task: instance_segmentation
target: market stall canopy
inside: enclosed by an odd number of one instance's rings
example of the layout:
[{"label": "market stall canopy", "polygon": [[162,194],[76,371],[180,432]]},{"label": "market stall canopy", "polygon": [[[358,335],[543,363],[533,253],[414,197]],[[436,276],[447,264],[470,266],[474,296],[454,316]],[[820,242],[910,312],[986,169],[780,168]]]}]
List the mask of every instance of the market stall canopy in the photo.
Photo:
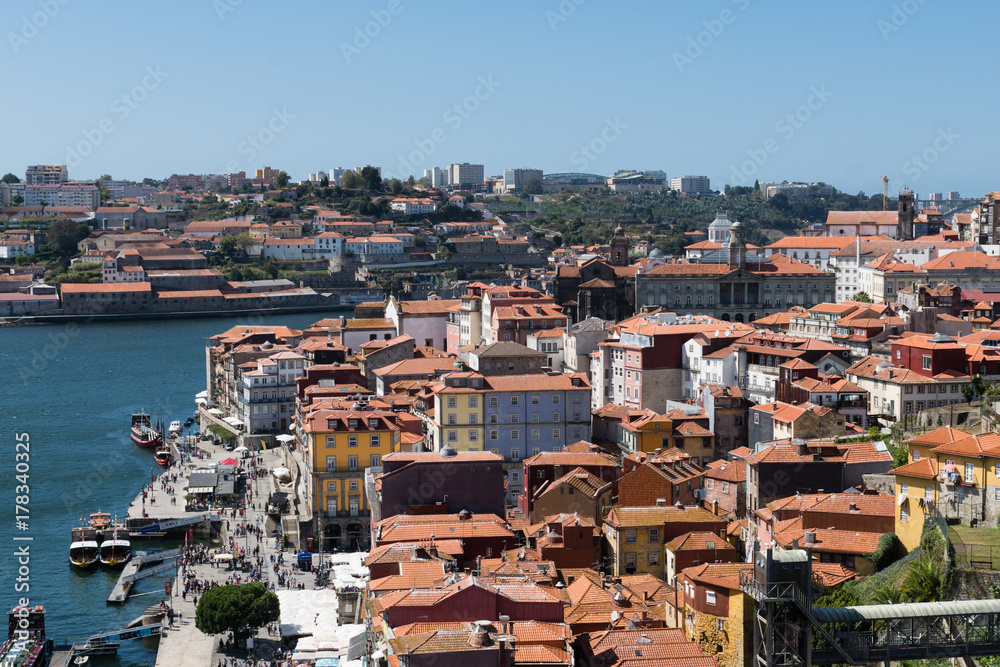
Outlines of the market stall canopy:
[{"label": "market stall canopy", "polygon": [[239,446],[232,450],[234,454],[235,453],[244,453],[249,451],[248,447],[243,446]]},{"label": "market stall canopy", "polygon": [[207,399],[208,394],[207,389],[196,394],[196,399]]},{"label": "market stall canopy", "polygon": [[226,458],[226,459],[221,460],[220,465],[225,465],[238,466],[239,464],[237,460],[232,458]]},{"label": "market stall canopy", "polygon": [[289,468],[279,467],[271,470],[273,475],[280,478],[285,477],[290,477],[291,475]]},{"label": "market stall canopy", "polygon": [[234,426],[242,426],[243,422],[239,419],[234,417],[227,417],[222,420],[227,423]]},{"label": "market stall canopy", "polygon": [[216,408],[211,408],[207,410],[208,413],[214,415],[222,415],[222,411],[220,409]]},{"label": "market stall canopy", "polygon": [[276,440],[283,442],[295,441],[295,436],[287,434],[284,434],[276,436]]},{"label": "market stall canopy", "polygon": [[217,561],[232,560],[234,555],[230,553],[218,553],[213,556],[213,560]]}]

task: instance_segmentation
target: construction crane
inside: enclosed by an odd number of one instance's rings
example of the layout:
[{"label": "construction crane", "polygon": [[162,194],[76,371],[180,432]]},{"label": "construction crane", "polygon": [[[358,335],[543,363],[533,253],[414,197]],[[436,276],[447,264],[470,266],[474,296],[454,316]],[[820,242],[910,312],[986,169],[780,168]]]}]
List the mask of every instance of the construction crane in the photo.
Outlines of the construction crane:
[{"label": "construction crane", "polygon": [[883,183],[883,211],[887,211],[888,197],[888,184],[889,180],[887,176],[887,172],[885,172],[882,179]]}]

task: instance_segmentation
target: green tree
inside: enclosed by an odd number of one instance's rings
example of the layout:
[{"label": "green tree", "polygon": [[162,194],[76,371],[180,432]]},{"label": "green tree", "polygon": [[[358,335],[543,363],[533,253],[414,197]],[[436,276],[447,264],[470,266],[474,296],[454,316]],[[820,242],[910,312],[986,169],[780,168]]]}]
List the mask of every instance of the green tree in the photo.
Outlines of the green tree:
[{"label": "green tree", "polygon": [[378,169],[369,165],[361,169],[360,175],[363,183],[363,187],[370,191],[381,191],[383,188],[383,184]]},{"label": "green tree", "polygon": [[863,291],[857,291],[851,298],[851,300],[864,303],[872,303],[872,299],[868,293]]},{"label": "green tree", "polygon": [[523,194],[541,194],[543,191],[542,179],[537,176],[532,176],[524,180],[523,189]]},{"label": "green tree", "polygon": [[16,205],[21,204],[25,201],[23,196],[19,194],[16,194],[12,196],[12,203]]},{"label": "green tree", "polygon": [[393,179],[389,181],[389,190],[394,194],[398,194],[402,193],[403,189],[403,185],[401,181],[397,179]]},{"label": "green tree", "polygon": [[8,172],[0,178],[0,182],[9,184],[13,184],[20,183],[20,179],[12,173]]},{"label": "green tree", "polygon": [[275,178],[275,187],[279,189],[283,189],[287,187],[290,179],[288,174],[284,171],[279,171]]},{"label": "green tree", "polygon": [[925,555],[910,564],[901,584],[901,592],[906,602],[930,602],[937,601],[941,575],[938,565],[932,557]]},{"label": "green tree", "polygon": [[263,584],[255,582],[238,585],[225,585],[212,588],[205,592],[199,600],[195,617],[195,626],[204,633],[211,635],[229,632],[233,632],[235,637],[241,640],[255,633],[257,629],[269,623],[278,621],[280,617],[279,599],[274,593],[267,590]]},{"label": "green tree", "polygon": [[77,244],[88,235],[89,230],[86,224],[67,220],[57,220],[50,225],[46,235],[46,245],[59,254],[68,256],[76,253],[78,249]]},{"label": "green tree", "polygon": [[102,187],[100,190],[100,199],[102,203],[106,202],[110,200],[110,192],[108,188]]},{"label": "green tree", "polygon": [[359,189],[364,187],[364,183],[360,175],[353,171],[349,170],[342,175],[341,182],[344,189]]}]

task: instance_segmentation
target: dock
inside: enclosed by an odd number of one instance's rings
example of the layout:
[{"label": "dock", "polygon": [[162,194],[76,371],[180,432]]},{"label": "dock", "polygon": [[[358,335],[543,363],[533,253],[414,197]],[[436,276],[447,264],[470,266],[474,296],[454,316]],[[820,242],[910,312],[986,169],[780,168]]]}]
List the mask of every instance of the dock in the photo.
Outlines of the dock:
[{"label": "dock", "polygon": [[[166,551],[150,553],[142,552],[136,552],[133,557],[124,567],[107,601],[111,603],[122,603],[126,602],[133,586],[136,581],[154,574],[173,569],[177,559],[181,555],[182,549],[174,549]],[[144,565],[153,565],[157,566],[146,569],[142,569]]]}]

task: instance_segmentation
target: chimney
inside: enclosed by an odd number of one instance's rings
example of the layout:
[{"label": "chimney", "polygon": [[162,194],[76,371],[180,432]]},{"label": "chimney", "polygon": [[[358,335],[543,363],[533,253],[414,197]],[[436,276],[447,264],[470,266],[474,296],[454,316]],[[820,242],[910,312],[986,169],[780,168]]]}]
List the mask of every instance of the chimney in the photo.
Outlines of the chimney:
[{"label": "chimney", "polygon": [[814,546],[816,542],[816,535],[815,531],[805,531],[804,536],[804,541],[806,546]]},{"label": "chimney", "polygon": [[853,512],[858,511],[857,503],[855,502],[850,502],[849,506],[849,510]]},{"label": "chimney", "polygon": [[482,576],[482,556],[480,555],[481,556],[477,556],[477,563],[476,572],[477,576]]}]

